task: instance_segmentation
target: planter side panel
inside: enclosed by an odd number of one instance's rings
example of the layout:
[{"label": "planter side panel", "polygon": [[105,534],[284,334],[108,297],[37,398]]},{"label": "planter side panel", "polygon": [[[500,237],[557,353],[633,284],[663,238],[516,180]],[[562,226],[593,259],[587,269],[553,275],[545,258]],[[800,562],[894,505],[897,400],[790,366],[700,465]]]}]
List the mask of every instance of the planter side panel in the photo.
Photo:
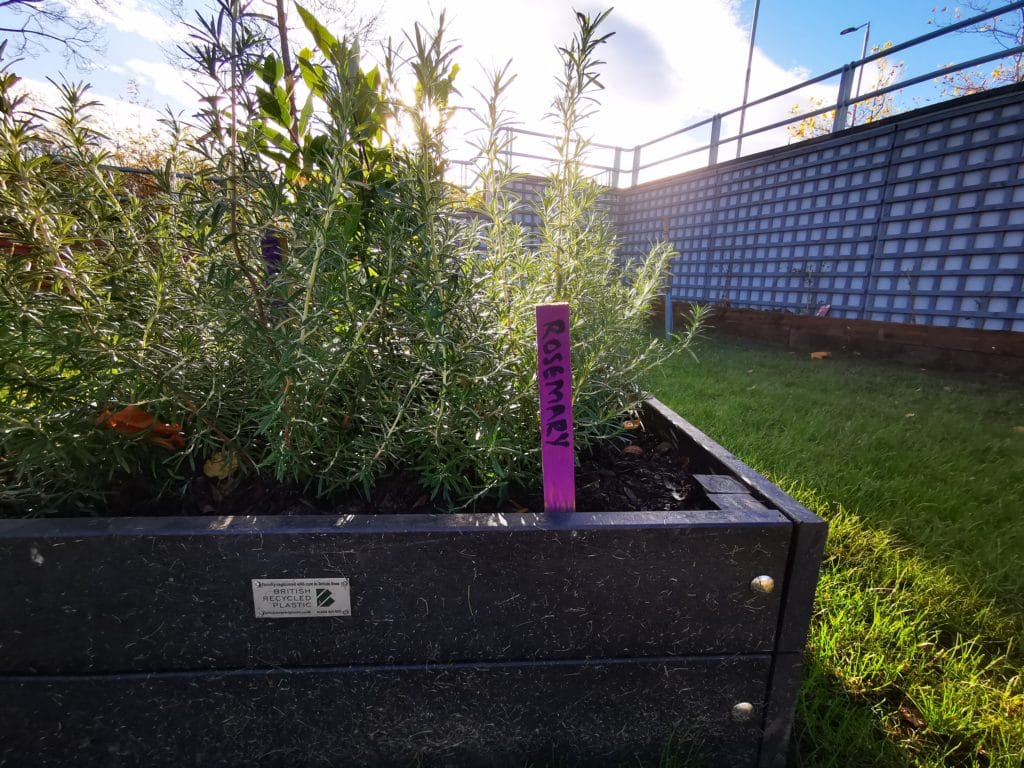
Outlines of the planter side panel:
[{"label": "planter side panel", "polygon": [[[613,523],[595,528],[490,527],[483,530],[347,530],[323,524],[318,532],[220,530],[199,535],[146,533],[144,520],[133,535],[103,536],[0,537],[0,581],[10,586],[2,613],[0,674],[52,674],[445,662],[687,655],[768,652],[774,649],[782,588],[768,595],[751,592],[751,579],[762,574],[784,582],[792,525],[775,511],[707,512],[723,523],[645,528]],[[353,615],[328,618],[256,618],[253,604],[252,579],[349,578]]]},{"label": "planter side panel", "polygon": [[[6,724],[0,742],[0,765],[66,766],[71,755],[78,766],[146,766],[150,768],[197,766],[288,768],[341,765],[422,766],[607,766],[656,764],[664,754],[693,765],[755,768],[761,732],[760,724],[769,660],[763,657],[683,659],[612,663],[590,662],[403,668],[373,668],[59,678],[0,678],[0,719]],[[731,708],[740,701],[755,705],[752,719],[734,722]]]},{"label": "planter side panel", "polygon": [[785,768],[787,763],[795,710],[803,675],[803,653],[780,653],[773,656],[768,691],[768,700],[764,715],[764,734],[758,768]]},{"label": "planter side panel", "polygon": [[793,522],[792,540],[784,585],[784,592],[776,650],[780,652],[801,652],[805,646],[827,534],[827,523],[698,429],[659,401],[651,399],[645,403],[644,416],[652,429],[671,438],[682,449],[695,458],[690,467],[695,473],[708,472],[734,478],[755,497],[777,509]]}]

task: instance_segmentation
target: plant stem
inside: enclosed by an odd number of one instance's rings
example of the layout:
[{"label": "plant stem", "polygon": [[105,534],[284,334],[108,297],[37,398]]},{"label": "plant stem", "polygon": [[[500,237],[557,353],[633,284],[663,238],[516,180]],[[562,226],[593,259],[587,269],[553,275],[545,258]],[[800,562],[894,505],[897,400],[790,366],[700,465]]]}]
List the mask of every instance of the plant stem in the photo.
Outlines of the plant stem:
[{"label": "plant stem", "polygon": [[290,113],[289,136],[301,153],[301,145],[298,124],[298,113],[295,100],[295,81],[288,39],[288,33],[286,12],[284,0],[276,0],[277,23],[281,49],[281,56],[283,67]]}]

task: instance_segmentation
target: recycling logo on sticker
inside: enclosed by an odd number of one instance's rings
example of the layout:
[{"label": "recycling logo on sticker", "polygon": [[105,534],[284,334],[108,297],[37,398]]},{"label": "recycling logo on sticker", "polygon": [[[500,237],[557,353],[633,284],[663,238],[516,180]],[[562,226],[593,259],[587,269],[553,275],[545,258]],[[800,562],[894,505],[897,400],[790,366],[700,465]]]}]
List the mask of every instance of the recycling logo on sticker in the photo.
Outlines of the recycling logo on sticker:
[{"label": "recycling logo on sticker", "polygon": [[343,617],[351,615],[350,585],[348,578],[313,578],[309,579],[252,579],[252,588],[255,614],[257,618]]}]

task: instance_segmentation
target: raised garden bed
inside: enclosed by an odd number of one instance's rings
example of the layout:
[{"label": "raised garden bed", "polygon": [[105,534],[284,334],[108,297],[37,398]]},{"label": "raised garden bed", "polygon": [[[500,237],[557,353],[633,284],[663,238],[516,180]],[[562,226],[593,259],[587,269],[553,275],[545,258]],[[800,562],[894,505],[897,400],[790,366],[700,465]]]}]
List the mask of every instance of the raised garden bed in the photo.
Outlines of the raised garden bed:
[{"label": "raised garden bed", "polygon": [[[826,529],[824,523],[659,402],[645,405],[645,427],[679,446],[708,499],[704,509],[673,512],[609,512],[556,515],[508,513],[0,520],[0,723],[0,765],[79,766],[575,765],[653,764],[669,753],[702,765],[783,766]],[[317,604],[279,600],[309,590]],[[258,615],[289,610],[321,615],[306,617]]]}]

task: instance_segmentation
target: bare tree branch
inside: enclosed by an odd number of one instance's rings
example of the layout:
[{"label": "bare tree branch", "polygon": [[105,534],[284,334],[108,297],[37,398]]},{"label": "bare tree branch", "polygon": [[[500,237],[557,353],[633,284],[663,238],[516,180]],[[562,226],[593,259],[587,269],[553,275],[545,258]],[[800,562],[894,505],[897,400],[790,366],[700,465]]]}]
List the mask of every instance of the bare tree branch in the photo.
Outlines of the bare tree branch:
[{"label": "bare tree branch", "polygon": [[[1001,61],[970,70],[961,70],[944,75],[939,79],[943,95],[957,97],[1001,86],[1024,81],[1024,55],[1016,53]],[[1024,44],[1024,9],[1019,9],[1006,15],[994,17],[978,24],[959,30],[959,34],[983,35],[989,37],[1000,47],[1008,49]],[[989,0],[968,0],[964,4],[968,11],[957,8],[951,10],[942,8],[947,15],[947,20],[930,19],[928,23],[941,28],[959,20],[965,16],[970,17],[989,11],[994,4]]]},{"label": "bare tree branch", "polygon": [[[56,49],[60,51],[66,61],[83,68],[90,64],[93,56],[102,52],[105,48],[103,25],[94,19],[73,14],[68,7],[54,0],[0,0],[0,33],[6,34],[14,55],[37,56],[46,51]],[[93,0],[99,7],[103,0]]]}]

